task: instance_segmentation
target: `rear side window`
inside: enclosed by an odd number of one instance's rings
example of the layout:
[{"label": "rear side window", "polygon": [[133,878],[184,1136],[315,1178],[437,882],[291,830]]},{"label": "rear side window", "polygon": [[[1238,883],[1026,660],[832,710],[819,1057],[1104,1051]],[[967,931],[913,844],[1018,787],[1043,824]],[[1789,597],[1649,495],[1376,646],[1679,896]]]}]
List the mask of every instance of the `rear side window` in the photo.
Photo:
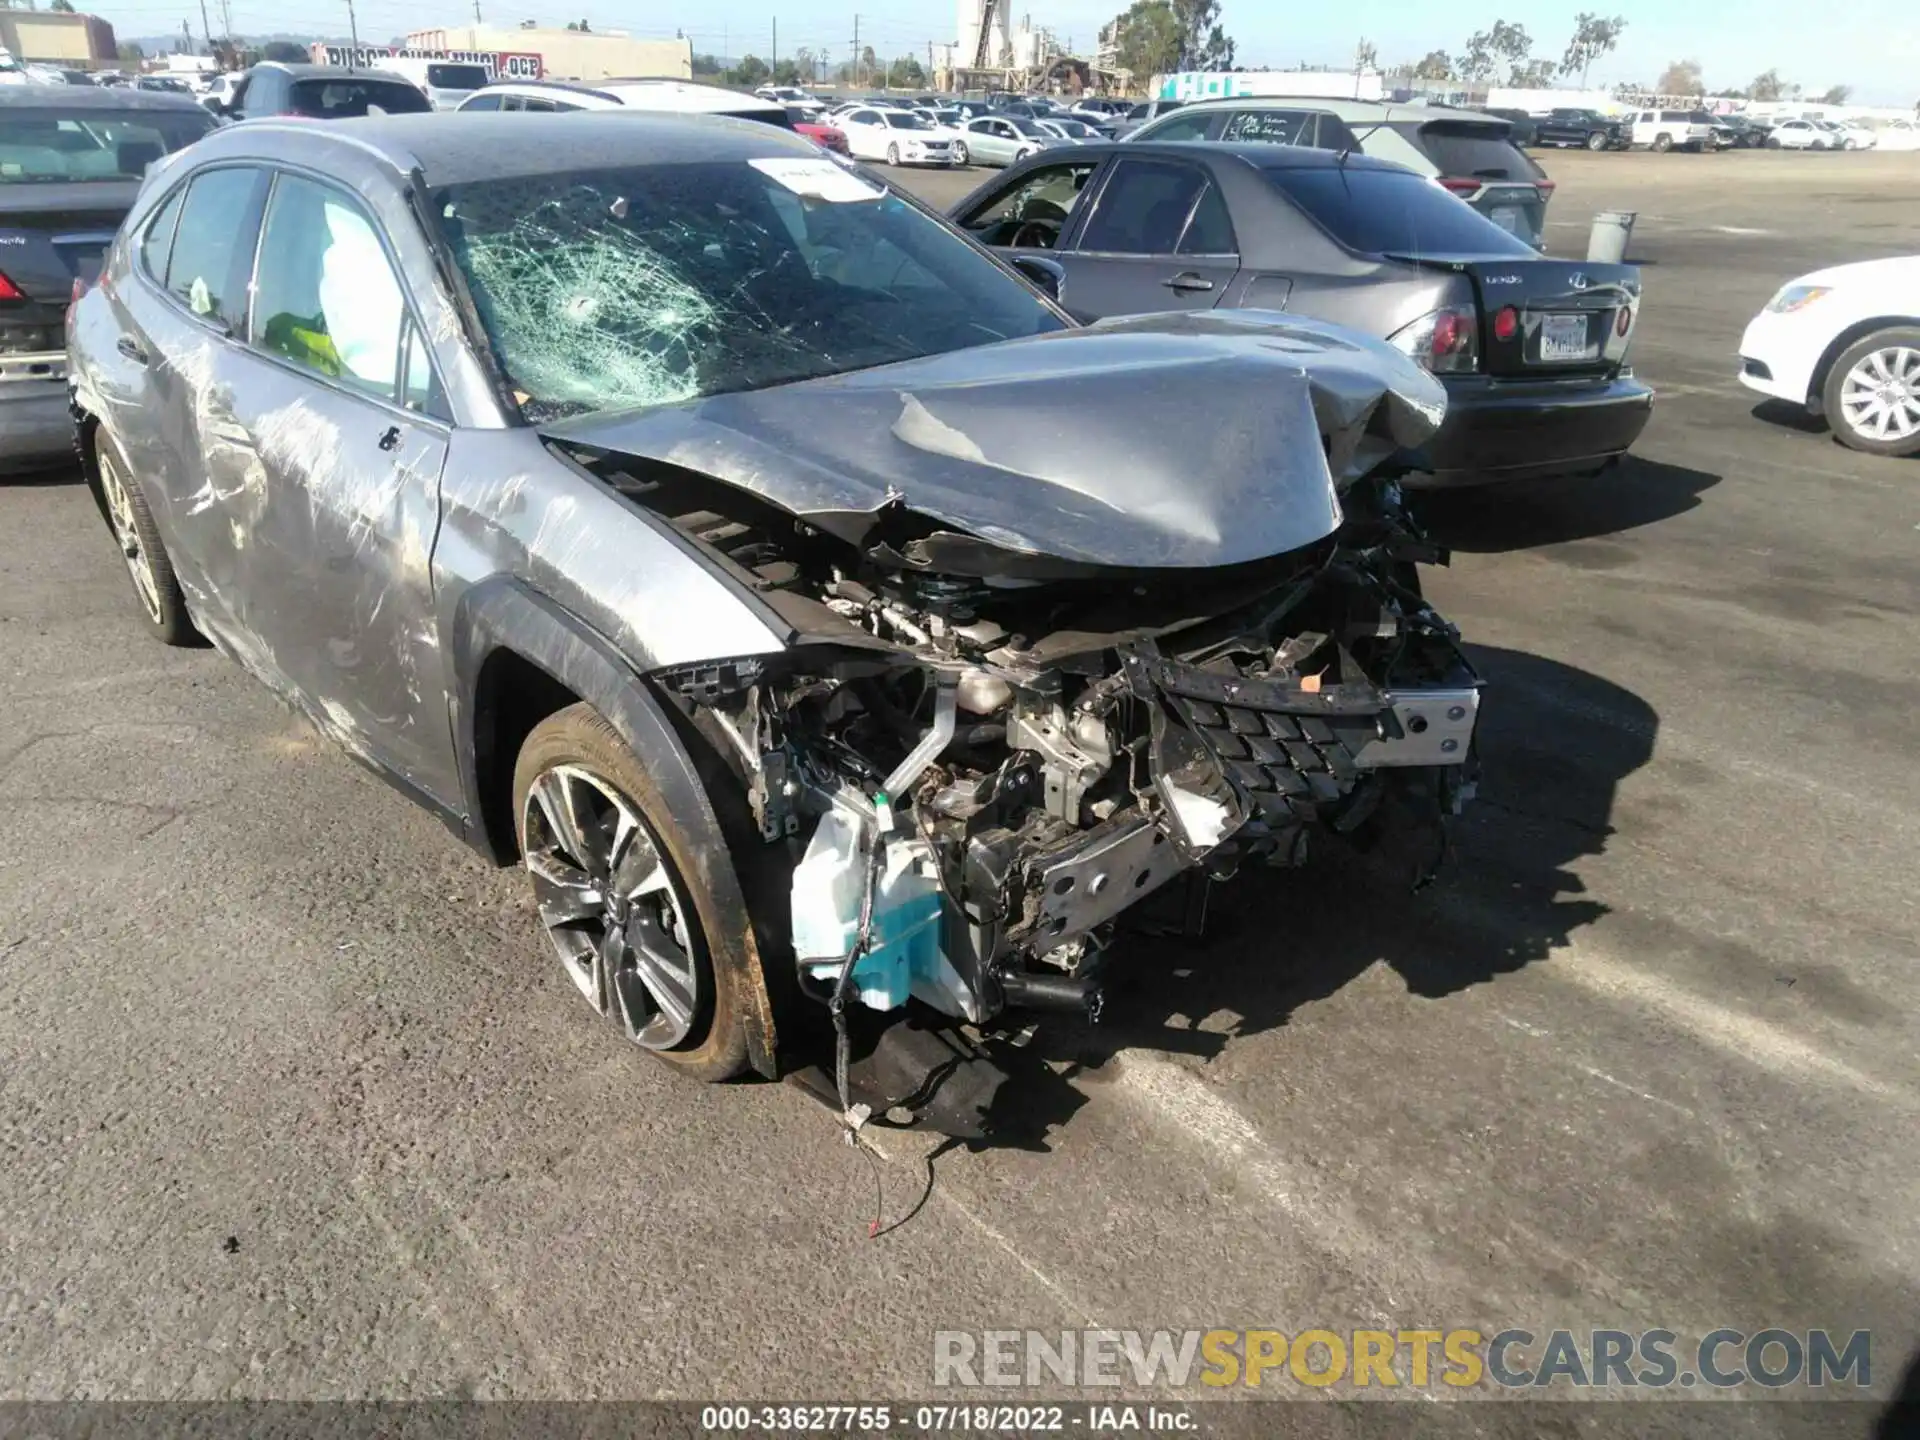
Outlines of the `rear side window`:
[{"label": "rear side window", "polygon": [[381,400],[394,401],[398,394],[401,332],[406,313],[401,289],[372,222],[353,200],[329,187],[296,176],[282,175],[275,185],[264,223],[255,284],[251,342],[254,346]]},{"label": "rear side window", "polygon": [[164,201],[148,224],[140,245],[141,262],[151,277],[164,284],[183,197],[186,187],[178,188]]},{"label": "rear side window", "polygon": [[1312,112],[1305,111],[1260,109],[1241,111],[1232,114],[1220,138],[1227,141],[1255,142],[1297,145],[1310,143],[1314,129]]},{"label": "rear side window", "polygon": [[1098,206],[1081,239],[1079,249],[1091,252],[1150,255],[1175,253],[1189,217],[1209,182],[1201,171],[1190,166],[1150,160],[1122,160],[1099,197]]},{"label": "rear side window", "polygon": [[794,128],[792,120],[784,108],[755,108],[750,110],[717,112],[727,118],[742,119],[765,123],[790,131]]},{"label": "rear side window", "polygon": [[1185,232],[1179,243],[1179,253],[1191,255],[1229,255],[1237,253],[1237,247],[1226,203],[1217,187],[1209,182],[1193,211]]},{"label": "rear side window", "polygon": [[375,79],[327,78],[299,80],[292,85],[289,108],[292,113],[309,118],[325,119],[356,118],[375,111],[393,114],[429,112],[431,107],[425,96],[415,87],[404,82]]},{"label": "rear side window", "polygon": [[460,106],[461,111],[498,111],[501,107],[502,97],[497,94],[484,94],[472,97]]},{"label": "rear side window", "polygon": [[426,70],[427,82],[431,87],[451,89],[477,89],[488,83],[488,76],[484,67],[476,64],[446,63],[435,62],[428,65]]},{"label": "rear side window", "polygon": [[192,179],[177,225],[166,272],[166,286],[194,315],[222,321],[236,331],[245,323],[246,271],[245,257],[251,256],[254,213],[262,172],[247,168],[223,168],[204,172]]},{"label": "rear side window", "polygon": [[1440,122],[1418,127],[1416,135],[1408,136],[1444,175],[1490,179],[1531,180],[1539,177],[1540,170],[1510,141],[1506,127],[1466,126]]},{"label": "rear side window", "polygon": [[1266,170],[1267,178],[1337,240],[1351,249],[1370,254],[1533,258],[1537,252],[1428,179],[1398,170],[1355,169],[1334,165],[1312,168],[1285,167]]},{"label": "rear side window", "polygon": [[[1207,139],[1209,128],[1220,120],[1220,115],[1200,112],[1176,117],[1155,125],[1149,138],[1155,141],[1197,141]],[[1229,118],[1236,121],[1243,117],[1237,115]]]}]

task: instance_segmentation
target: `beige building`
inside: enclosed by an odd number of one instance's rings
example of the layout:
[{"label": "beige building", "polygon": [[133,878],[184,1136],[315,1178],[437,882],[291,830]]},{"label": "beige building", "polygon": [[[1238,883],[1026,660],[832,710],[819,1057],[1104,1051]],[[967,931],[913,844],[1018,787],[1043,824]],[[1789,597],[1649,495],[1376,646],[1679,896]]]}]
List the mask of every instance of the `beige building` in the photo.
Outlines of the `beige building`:
[{"label": "beige building", "polygon": [[692,46],[688,40],[638,40],[622,32],[571,31],[558,28],[508,28],[485,25],[465,25],[409,32],[406,47],[418,49],[515,54],[539,53],[546,78],[592,81],[615,77],[661,77],[689,79],[692,75]]},{"label": "beige building", "polygon": [[73,68],[98,68],[112,63],[116,57],[116,43],[112,26],[98,17],[78,13],[0,9],[0,44],[19,62],[43,62]]}]

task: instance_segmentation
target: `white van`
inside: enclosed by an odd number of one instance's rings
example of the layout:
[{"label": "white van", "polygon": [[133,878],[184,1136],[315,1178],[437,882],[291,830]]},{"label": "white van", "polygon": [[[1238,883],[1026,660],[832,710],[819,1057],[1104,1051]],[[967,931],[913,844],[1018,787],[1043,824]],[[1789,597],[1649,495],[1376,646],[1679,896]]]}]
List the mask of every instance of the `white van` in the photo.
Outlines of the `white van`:
[{"label": "white van", "polygon": [[381,57],[381,70],[406,78],[424,93],[435,110],[454,110],[475,91],[487,85],[490,77],[485,66],[479,63],[416,57]]}]

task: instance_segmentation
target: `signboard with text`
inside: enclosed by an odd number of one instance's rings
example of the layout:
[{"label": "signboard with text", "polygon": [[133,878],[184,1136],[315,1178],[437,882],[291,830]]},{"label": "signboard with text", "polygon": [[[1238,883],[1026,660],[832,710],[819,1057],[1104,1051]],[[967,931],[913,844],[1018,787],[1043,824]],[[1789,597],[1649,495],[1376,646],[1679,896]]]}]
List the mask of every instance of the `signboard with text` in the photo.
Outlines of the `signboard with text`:
[{"label": "signboard with text", "polygon": [[491,79],[540,79],[544,72],[542,55],[529,52],[496,52],[440,49],[376,47],[351,47],[316,43],[311,46],[311,56],[314,63],[361,68],[378,68],[396,58],[435,60],[482,65]]}]

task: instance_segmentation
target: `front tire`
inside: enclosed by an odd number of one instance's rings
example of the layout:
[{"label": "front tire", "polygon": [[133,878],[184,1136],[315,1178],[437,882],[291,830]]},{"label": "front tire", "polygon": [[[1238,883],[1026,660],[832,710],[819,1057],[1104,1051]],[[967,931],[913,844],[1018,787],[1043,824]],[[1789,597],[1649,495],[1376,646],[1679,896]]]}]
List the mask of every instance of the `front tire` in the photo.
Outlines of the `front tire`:
[{"label": "front tire", "polygon": [[1823,410],[1834,435],[1847,447],[1870,454],[1898,457],[1920,454],[1920,327],[1890,327],[1864,337],[1841,354],[1830,369],[1823,390]]},{"label": "front tire", "polygon": [[952,163],[958,167],[967,167],[970,162],[970,154],[964,141],[954,141],[951,147],[950,153]]},{"label": "front tire", "polygon": [[1586,142],[1586,147],[1589,151],[1596,152],[1604,151],[1608,146],[1608,138],[1605,133],[1596,131],[1589,135]]},{"label": "front tire", "polygon": [[1783,148],[1781,141],[1777,138],[1769,136],[1764,143],[1767,148],[1777,150]]},{"label": "front tire", "polygon": [[890,167],[898,167],[900,163],[900,151],[897,143],[889,143],[886,154],[886,161]]},{"label": "front tire", "polygon": [[99,502],[129,575],[143,617],[156,637],[169,646],[191,646],[200,643],[175,575],[144,496],[106,434],[96,431],[96,462]]},{"label": "front tire", "polygon": [[598,711],[583,702],[554,714],[533,729],[521,749],[514,771],[513,798],[517,835],[543,927],[566,975],[595,1009],[618,1024],[629,1039],[694,1079],[719,1082],[739,1074],[748,1060],[741,999],[727,969],[713,965],[709,936],[723,933],[728,918],[713,914],[713,897],[689,887],[683,877],[700,873],[699,859],[646,768]]},{"label": "front tire", "polygon": [[1673,143],[1672,137],[1667,134],[1660,134],[1655,137],[1651,147],[1655,153],[1665,153],[1671,150]]}]

